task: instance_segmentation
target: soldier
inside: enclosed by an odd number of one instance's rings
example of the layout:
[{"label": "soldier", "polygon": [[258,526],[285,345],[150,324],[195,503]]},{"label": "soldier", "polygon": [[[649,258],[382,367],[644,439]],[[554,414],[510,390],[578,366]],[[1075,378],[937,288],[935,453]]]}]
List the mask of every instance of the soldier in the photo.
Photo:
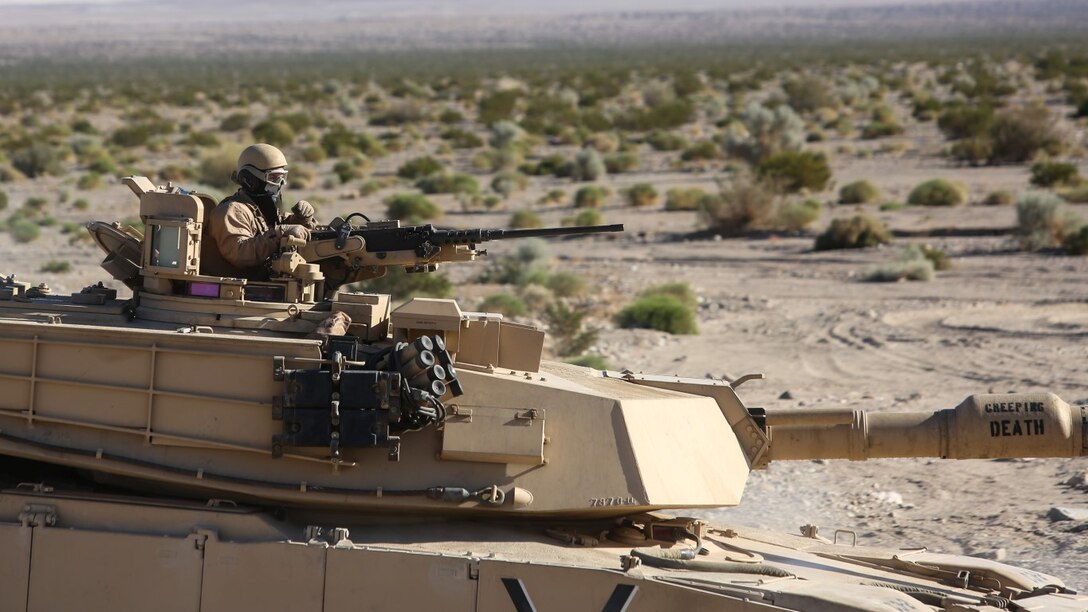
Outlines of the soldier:
[{"label": "soldier", "polygon": [[286,217],[280,213],[281,191],[286,183],[287,161],[281,150],[268,144],[255,144],[246,148],[239,157],[236,170],[230,179],[241,186],[239,190],[219,203],[212,211],[206,225],[208,234],[203,242],[206,248],[202,249],[202,271],[206,274],[255,280],[268,280],[269,271],[265,264],[278,251],[281,239],[286,235],[309,241],[311,229],[316,226],[314,206],[303,200],[298,201]]}]

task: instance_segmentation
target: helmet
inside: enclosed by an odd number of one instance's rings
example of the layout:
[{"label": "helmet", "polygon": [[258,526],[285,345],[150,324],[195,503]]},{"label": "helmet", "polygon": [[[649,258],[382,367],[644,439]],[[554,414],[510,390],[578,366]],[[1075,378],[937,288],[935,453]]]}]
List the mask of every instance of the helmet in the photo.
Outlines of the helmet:
[{"label": "helmet", "polygon": [[287,161],[282,151],[272,145],[260,143],[252,145],[243,150],[238,159],[237,170],[232,177],[235,182],[242,186],[245,191],[254,194],[266,193],[272,196],[277,196],[282,188],[286,183],[287,169]]}]

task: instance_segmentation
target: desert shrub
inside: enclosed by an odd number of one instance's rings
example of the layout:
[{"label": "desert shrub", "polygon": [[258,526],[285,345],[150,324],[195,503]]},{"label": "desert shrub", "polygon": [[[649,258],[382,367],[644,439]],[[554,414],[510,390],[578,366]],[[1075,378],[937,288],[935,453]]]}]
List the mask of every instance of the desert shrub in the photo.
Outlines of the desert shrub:
[{"label": "desert shrub", "polygon": [[33,216],[37,216],[44,212],[49,202],[43,197],[34,196],[27,199],[24,203],[23,208]]},{"label": "desert shrub", "polygon": [[637,168],[639,164],[639,159],[636,153],[630,152],[622,152],[606,156],[604,160],[606,171],[611,174],[619,174],[632,171]]},{"label": "desert shrub", "polygon": [[931,95],[925,94],[914,95],[912,111],[912,116],[920,122],[924,122],[931,121],[936,118],[942,106],[940,100]]},{"label": "desert shrub", "polygon": [[1006,190],[998,190],[990,193],[982,200],[982,204],[989,206],[1010,205],[1014,203],[1016,199],[1014,194],[1010,191]]},{"label": "desert shrub", "polygon": [[566,363],[577,366],[585,367],[597,370],[607,370],[611,368],[608,362],[603,356],[593,354],[586,354],[566,360]]},{"label": "desert shrub", "polygon": [[412,224],[417,224],[423,221],[440,217],[442,213],[438,206],[421,194],[411,193],[400,193],[387,198],[385,202],[387,216],[392,219],[400,219]]},{"label": "desert shrub", "polygon": [[643,291],[639,297],[659,296],[660,295],[672,297],[688,308],[693,309],[697,306],[698,300],[692,288],[688,283],[679,281],[660,284],[653,286]]},{"label": "desert shrub", "polygon": [[220,130],[230,132],[239,131],[249,127],[251,118],[247,113],[238,112],[227,116],[220,123]]},{"label": "desert shrub", "polygon": [[54,147],[44,143],[38,143],[23,148],[17,149],[10,154],[10,161],[13,167],[27,177],[33,178],[48,174],[59,174],[61,170],[60,163],[61,159],[59,151]]},{"label": "desert shrub", "polygon": [[220,140],[216,135],[210,132],[199,132],[195,131],[189,133],[182,142],[187,145],[199,147],[216,147],[220,145]]},{"label": "desert shrub", "polygon": [[562,301],[553,301],[547,305],[543,314],[549,333],[555,342],[554,347],[557,354],[562,357],[568,357],[578,355],[584,352],[596,342],[599,334],[598,330],[594,328],[585,329],[584,320],[587,313],[583,310],[572,308]]},{"label": "desert shrub", "polygon": [[1067,238],[1077,232],[1082,224],[1078,216],[1066,205],[1064,201],[1055,195],[1043,192],[1029,192],[1021,195],[1016,204],[1017,218],[1016,236],[1021,247],[1026,250],[1037,250],[1045,248],[1061,246]]},{"label": "desert shrub", "polygon": [[1061,198],[1067,202],[1077,204],[1083,204],[1088,203],[1088,185],[1080,185],[1080,186],[1060,191],[1058,194]]},{"label": "desert shrub", "polygon": [[803,190],[822,191],[831,179],[831,171],[824,154],[804,151],[782,151],[766,158],[758,165],[757,172],[762,179],[770,182],[789,193],[795,193]]},{"label": "desert shrub", "polygon": [[539,228],[544,226],[542,219],[537,214],[530,210],[523,209],[514,212],[509,221],[509,227],[514,228]]},{"label": "desert shrub", "polygon": [[651,133],[647,138],[646,141],[652,148],[658,151],[676,151],[684,149],[688,146],[688,141],[681,135],[674,132],[664,131],[659,130]]},{"label": "desert shrub", "polygon": [[513,253],[499,258],[493,259],[491,264],[480,277],[480,282],[485,282],[507,284],[513,284],[521,286],[536,282],[543,282],[547,277],[547,270],[551,261],[551,255],[546,242],[535,237],[517,242],[517,246]]},{"label": "desert shrub", "polygon": [[1031,165],[1030,172],[1030,183],[1035,186],[1047,188],[1062,185],[1075,185],[1080,183],[1082,179],[1076,165],[1069,163],[1049,161],[1039,161]]},{"label": "desert shrub", "polygon": [[398,300],[406,300],[412,297],[448,298],[452,292],[452,284],[445,272],[419,273],[407,273],[402,267],[387,268],[387,273],[381,277],[350,285],[351,290],[358,291],[362,290],[371,293],[388,293]]},{"label": "desert shrub", "polygon": [[41,232],[39,224],[32,220],[24,217],[25,218],[17,218],[9,223],[9,230],[14,240],[19,243],[29,243],[39,238]]},{"label": "desert shrub", "polygon": [[3,210],[7,208],[9,204],[9,197],[6,191],[0,190],[0,210]]},{"label": "desert shrub", "polygon": [[520,93],[515,90],[506,90],[493,93],[481,99],[478,105],[478,121],[486,126],[505,119],[511,119]]},{"label": "desert shrub", "polygon": [[873,121],[866,124],[862,130],[861,138],[869,140],[882,138],[902,134],[904,130],[902,126],[895,122]]},{"label": "desert shrub", "polygon": [[945,109],[938,117],[938,128],[950,139],[962,139],[988,136],[995,118],[994,111],[990,106],[976,106],[954,105]]},{"label": "desert shrub", "polygon": [[508,317],[523,316],[529,311],[524,301],[511,293],[504,292],[489,295],[480,303],[479,310],[485,312],[496,312]]},{"label": "desert shrub", "polygon": [[201,159],[197,172],[197,179],[199,183],[219,188],[228,188],[232,186],[231,175],[236,169],[238,152],[230,149],[222,149],[208,154]]},{"label": "desert shrub", "polygon": [[822,209],[822,205],[820,201],[813,199],[807,199],[802,201],[793,201],[787,202],[781,207],[778,218],[774,223],[774,227],[792,231],[801,230],[815,222],[820,216]]},{"label": "desert shrub", "polygon": [[464,119],[464,115],[456,109],[450,108],[446,108],[439,114],[438,119],[441,123],[448,124],[454,124],[462,122]]},{"label": "desert shrub", "polygon": [[459,173],[441,173],[427,176],[420,179],[416,182],[416,186],[426,194],[464,194],[471,195],[479,193],[480,189],[478,181],[471,175]]},{"label": "desert shrub", "polygon": [[488,210],[496,209],[502,205],[503,200],[499,195],[490,194],[481,199],[481,204]]},{"label": "desert shrub", "polygon": [[459,149],[469,149],[481,147],[484,143],[483,139],[476,134],[470,131],[455,127],[447,130],[442,133],[441,138],[449,142],[452,147]]},{"label": "desert shrub", "polygon": [[602,187],[595,185],[590,185],[580,188],[576,193],[574,199],[574,206],[577,208],[597,208],[601,206],[607,198],[607,191]]},{"label": "desert shrub", "polygon": [[818,251],[827,250],[865,248],[891,242],[891,236],[884,224],[878,220],[867,215],[862,214],[846,219],[834,219],[826,231],[816,238],[814,249]]},{"label": "desert shrub", "polygon": [[967,191],[965,186],[960,183],[944,179],[936,178],[917,185],[908,196],[907,204],[925,206],[955,206],[967,202]]},{"label": "desert shrub", "polygon": [[666,201],[664,207],[666,211],[684,211],[697,210],[702,202],[706,199],[708,195],[704,190],[697,188],[675,188],[667,191],[666,196]]},{"label": "desert shrub", "polygon": [[606,173],[607,169],[599,152],[591,148],[584,148],[575,155],[570,173],[571,178],[576,181],[594,181],[603,177]]},{"label": "desert shrub", "polygon": [[566,198],[567,192],[562,189],[551,189],[542,196],[539,201],[540,204],[557,204],[563,202]]},{"label": "desert shrub", "polygon": [[303,148],[300,153],[301,158],[305,161],[311,163],[318,163],[324,161],[328,156],[324,148],[317,144],[312,144]]},{"label": "desert shrub", "polygon": [[783,201],[781,195],[767,183],[755,177],[743,175],[735,178],[731,181],[720,183],[718,195],[704,197],[699,204],[699,219],[702,225],[712,230],[737,231],[750,229],[775,227],[780,215]]},{"label": "desert shrub", "polygon": [[337,176],[341,183],[346,183],[364,176],[370,171],[372,165],[367,158],[360,156],[349,159],[339,159],[333,166],[332,170]]},{"label": "desert shrub", "polygon": [[1088,225],[1081,227],[1076,231],[1067,236],[1063,241],[1062,247],[1065,253],[1070,255],[1081,256],[1088,255]]},{"label": "desert shrub", "polygon": [[602,223],[603,218],[599,210],[590,208],[578,212],[575,216],[562,219],[562,225],[567,226],[583,226],[598,225]]},{"label": "desert shrub", "polygon": [[753,101],[740,116],[740,124],[729,124],[723,145],[728,154],[745,160],[754,165],[775,154],[784,151],[800,150],[805,138],[804,122],[788,105],[782,105],[770,110]]},{"label": "desert shrub", "polygon": [[489,144],[496,149],[504,149],[516,146],[525,138],[525,131],[515,123],[507,120],[502,120],[491,124]]},{"label": "desert shrub", "polygon": [[866,204],[876,201],[880,196],[880,192],[877,187],[867,180],[860,180],[847,184],[841,188],[839,194],[839,203],[844,204]]},{"label": "desert shrub", "polygon": [[0,163],[0,182],[10,182],[19,180],[26,178],[24,174],[10,165],[6,164]]},{"label": "desert shrub", "polygon": [[657,191],[651,183],[638,183],[624,190],[623,194],[628,204],[635,207],[642,207],[653,206],[657,202],[659,195]]},{"label": "desert shrub", "polygon": [[71,125],[71,130],[77,133],[84,134],[97,134],[98,132],[94,126],[88,119],[81,117],[74,119]]},{"label": "desert shrub", "polygon": [[925,259],[931,262],[935,271],[943,271],[952,268],[952,263],[944,249],[927,244],[921,245],[912,245],[908,248],[917,248]]},{"label": "desert shrub", "polygon": [[414,180],[426,176],[440,172],[444,169],[442,165],[438,160],[430,156],[422,156],[410,160],[401,165],[397,171],[397,175],[403,178]]},{"label": "desert shrub", "polygon": [[528,178],[523,173],[507,171],[497,174],[492,180],[490,185],[492,190],[506,198],[516,192],[525,190],[529,184]]},{"label": "desert shrub", "polygon": [[352,156],[361,153],[373,159],[383,157],[388,153],[386,145],[378,138],[372,134],[364,132],[360,133],[353,132],[343,125],[338,123],[333,125],[321,136],[320,143],[330,157]]},{"label": "desert shrub", "polygon": [[822,108],[833,108],[838,106],[838,100],[825,77],[805,76],[800,78],[791,79],[783,84],[783,89],[788,99],[790,106],[800,112],[810,112]]},{"label": "desert shrub", "polygon": [[615,124],[624,129],[638,131],[662,130],[679,127],[691,121],[694,117],[695,109],[692,103],[683,99],[676,99],[645,108],[632,109],[615,118]]},{"label": "desert shrub", "polygon": [[89,203],[87,199],[83,198],[78,198],[71,204],[75,210],[84,211],[89,208]]},{"label": "desert shrub", "polygon": [[931,281],[935,275],[933,263],[925,258],[910,253],[910,249],[905,249],[910,254],[902,255],[894,261],[876,267],[864,274],[864,280],[870,282],[898,282],[906,280],[915,281]]},{"label": "desert shrub", "polygon": [[70,262],[63,260],[50,260],[41,266],[40,272],[47,273],[66,273],[71,270],[71,266]]},{"label": "desert shrub", "polygon": [[625,328],[640,328],[653,329],[672,334],[697,334],[697,328],[693,311],[679,300],[669,295],[652,295],[639,298],[625,306],[615,317],[615,321],[618,326]]},{"label": "desert shrub", "polygon": [[973,165],[979,165],[985,162],[989,162],[993,157],[993,141],[987,136],[983,137],[969,138],[957,141],[953,143],[949,150],[949,156],[954,159],[960,161]]},{"label": "desert shrub", "polygon": [[78,179],[76,185],[79,190],[91,190],[96,189],[102,186],[102,178],[100,174],[92,172],[85,174]]},{"label": "desert shrub", "polygon": [[544,284],[556,297],[573,297],[580,294],[584,291],[586,283],[584,278],[574,273],[561,271],[548,276]]},{"label": "desert shrub", "polygon": [[716,143],[708,140],[695,143],[683,151],[680,157],[682,161],[706,161],[719,159],[723,158],[720,146]]},{"label": "desert shrub", "polygon": [[1029,160],[1042,150],[1053,155],[1061,151],[1066,139],[1047,109],[1040,106],[1004,110],[996,116],[990,133],[992,144],[991,163],[1017,163]]}]

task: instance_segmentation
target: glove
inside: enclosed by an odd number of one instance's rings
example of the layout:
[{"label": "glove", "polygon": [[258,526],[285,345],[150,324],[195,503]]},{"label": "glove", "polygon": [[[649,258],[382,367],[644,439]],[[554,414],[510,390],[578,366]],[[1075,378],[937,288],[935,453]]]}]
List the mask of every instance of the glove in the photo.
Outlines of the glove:
[{"label": "glove", "polygon": [[280,226],[280,237],[291,237],[299,239],[305,242],[310,240],[310,230],[303,225],[295,224],[286,224]]},{"label": "glove", "polygon": [[304,200],[299,200],[291,209],[291,214],[288,221],[292,223],[302,225],[310,229],[316,227],[315,215],[316,211],[312,204]]}]

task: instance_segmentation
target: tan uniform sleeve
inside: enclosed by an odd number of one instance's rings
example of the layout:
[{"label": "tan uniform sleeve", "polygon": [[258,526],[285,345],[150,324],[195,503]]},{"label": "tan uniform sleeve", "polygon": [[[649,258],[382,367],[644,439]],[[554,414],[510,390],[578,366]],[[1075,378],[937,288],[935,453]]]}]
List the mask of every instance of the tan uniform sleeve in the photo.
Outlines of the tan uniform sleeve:
[{"label": "tan uniform sleeve", "polygon": [[236,202],[229,202],[215,208],[213,212],[214,219],[211,225],[211,234],[224,258],[234,266],[244,269],[258,266],[275,253],[279,243],[279,232],[274,228],[259,235],[259,227],[252,211],[246,205]]}]

